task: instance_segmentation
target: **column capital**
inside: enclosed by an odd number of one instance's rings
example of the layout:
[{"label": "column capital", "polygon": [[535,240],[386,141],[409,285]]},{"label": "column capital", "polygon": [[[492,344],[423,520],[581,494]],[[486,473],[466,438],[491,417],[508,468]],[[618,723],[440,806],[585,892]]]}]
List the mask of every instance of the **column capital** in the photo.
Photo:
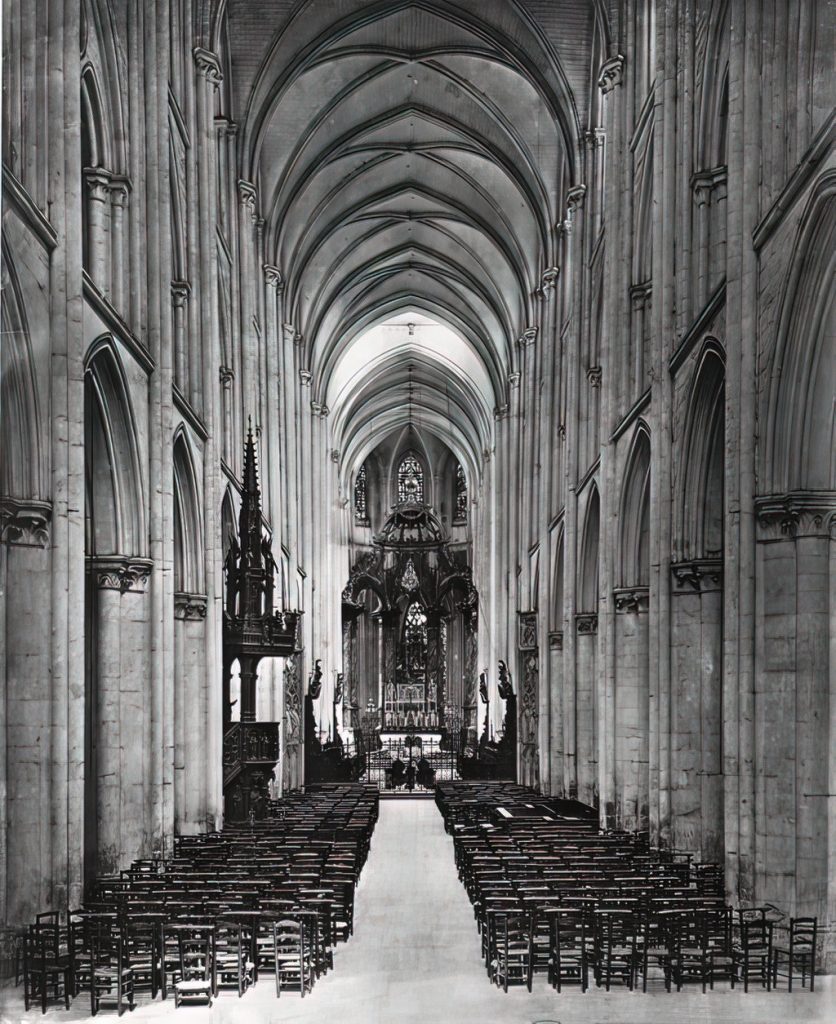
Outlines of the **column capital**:
[{"label": "column capital", "polygon": [[241,204],[249,213],[254,223],[258,218],[257,209],[257,190],[253,183],[243,179],[239,179],[237,183],[239,198]]},{"label": "column capital", "polygon": [[597,634],[598,622],[598,617],[597,613],[580,613],[575,615],[576,631],[579,635],[592,635]]},{"label": "column capital", "polygon": [[758,529],[758,539],[764,541],[803,537],[832,537],[836,528],[836,491],[798,491],[781,494],[762,496],[755,499],[755,507]]},{"label": "column capital", "polygon": [[569,189],[566,194],[566,204],[568,213],[571,218],[577,210],[582,209],[584,202],[587,189],[585,184],[579,184]]},{"label": "column capital", "polygon": [[535,343],[538,333],[539,328],[536,326],[528,326],[521,334],[517,342],[518,346],[524,349],[529,346]]},{"label": "column capital", "polygon": [[48,546],[50,541],[50,526],[52,511],[52,506],[50,502],[2,497],[0,501],[0,542],[20,546],[39,547],[44,548]]},{"label": "column capital", "polygon": [[601,66],[598,78],[598,85],[601,92],[605,95],[622,83],[625,60],[622,54],[617,54],[604,62]]},{"label": "column capital", "polygon": [[182,592],[174,592],[174,615],[177,620],[202,620],[206,618],[207,608],[207,599],[205,595]]},{"label": "column capital", "polygon": [[683,561],[671,564],[671,570],[678,590],[682,590],[687,586],[698,592],[703,592],[722,589],[723,581],[723,560],[719,558],[702,558]]},{"label": "column capital", "polygon": [[191,291],[191,287],[189,281],[171,281],[171,293],[173,305],[178,308],[184,307]]},{"label": "column capital", "polygon": [[231,388],[235,375],[234,371],[232,368],[224,366],[220,366],[219,373],[220,382],[225,389]]},{"label": "column capital", "polygon": [[548,300],[556,285],[560,272],[559,267],[550,267],[543,271],[539,285],[535,290],[535,295],[541,299]]},{"label": "column capital", "polygon": [[103,202],[109,200],[112,180],[112,176],[110,172],[103,168],[99,167],[89,167],[83,169],[83,176],[89,192],[89,198],[94,201]]},{"label": "column capital", "polygon": [[588,367],[586,373],[587,381],[592,388],[598,388],[601,386],[602,378],[602,370],[601,366],[597,365]]},{"label": "column capital", "polygon": [[550,631],[548,634],[548,639],[549,649],[555,651],[563,651],[563,638],[564,636],[563,631]]},{"label": "column capital", "polygon": [[214,87],[220,85],[223,80],[223,74],[218,56],[213,52],[201,47],[195,47],[193,50],[193,57],[197,71],[203,77]]},{"label": "column capital", "polygon": [[697,206],[710,205],[712,194],[715,190],[725,185],[727,178],[727,167],[719,166],[711,169],[695,172],[691,178],[691,186]]},{"label": "column capital", "polygon": [[520,371],[515,371],[508,375],[508,384],[510,388],[515,389],[519,387],[521,379],[521,375]]},{"label": "column capital", "polygon": [[302,367],[299,371],[299,378],[301,386],[310,386],[312,378],[311,370]]},{"label": "column capital", "polygon": [[113,174],[110,178],[110,195],[112,204],[116,206],[123,206],[132,190],[132,185],[130,179],[124,175]]},{"label": "column capital", "polygon": [[87,559],[88,566],[94,577],[96,588],[118,590],[122,592],[144,592],[152,571],[153,563],[150,559],[134,557],[106,556],[94,556]]},{"label": "column capital", "polygon": [[518,649],[521,651],[530,651],[538,648],[538,615],[536,611],[518,611]]},{"label": "column capital", "polygon": [[645,586],[633,586],[635,587],[618,588],[613,591],[613,597],[616,612],[638,613],[647,612],[649,608],[649,588]]},{"label": "column capital", "polygon": [[633,309],[637,310],[645,308],[648,304],[652,297],[652,281],[641,282],[630,287],[630,296]]},{"label": "column capital", "polygon": [[285,282],[282,274],[280,270],[276,265],[264,264],[263,269],[267,285],[275,288],[280,293],[284,290]]},{"label": "column capital", "polygon": [[[315,401],[311,401],[310,406],[312,414],[321,418],[325,418],[329,415],[330,411],[329,407],[326,405]],[[307,382],[310,383],[310,378]]]}]

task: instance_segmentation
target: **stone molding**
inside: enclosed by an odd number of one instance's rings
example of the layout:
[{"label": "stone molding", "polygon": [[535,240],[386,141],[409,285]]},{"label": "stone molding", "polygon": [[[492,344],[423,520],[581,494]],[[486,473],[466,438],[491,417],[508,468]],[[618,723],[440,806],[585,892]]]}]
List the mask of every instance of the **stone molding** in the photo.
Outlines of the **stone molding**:
[{"label": "stone molding", "polygon": [[549,649],[553,651],[563,651],[563,642],[564,636],[563,631],[552,631],[548,633],[548,641]]},{"label": "stone molding", "polygon": [[597,613],[579,613],[575,615],[576,630],[579,635],[592,635],[597,634],[598,622],[598,617]]},{"label": "stone molding", "polygon": [[802,537],[832,537],[836,528],[836,491],[793,491],[784,494],[764,496],[755,499],[755,507],[758,529],[758,540],[766,541]]},{"label": "stone molding", "polygon": [[213,86],[219,86],[223,80],[223,75],[219,59],[216,54],[202,47],[195,47],[193,50],[193,57],[197,71]]},{"label": "stone molding", "polygon": [[649,608],[649,588],[645,586],[634,586],[636,587],[618,588],[613,591],[614,604],[616,612],[640,614],[647,612]]},{"label": "stone molding", "polygon": [[603,94],[606,94],[622,83],[625,60],[623,56],[618,54],[604,62],[600,69],[598,79],[598,85]]},{"label": "stone molding", "polygon": [[43,548],[48,547],[50,540],[50,526],[52,511],[52,503],[33,499],[26,500],[3,496],[0,500],[0,542],[17,546],[38,547]]},{"label": "stone molding", "polygon": [[207,599],[205,595],[182,592],[174,592],[174,617],[178,620],[202,620],[206,618],[207,610]]},{"label": "stone molding", "polygon": [[97,588],[102,589],[118,590],[123,593],[128,592],[145,592],[154,563],[149,559],[135,557],[105,556],[95,556],[87,559],[88,565],[94,574]]},{"label": "stone molding", "polygon": [[720,166],[715,168],[693,173],[691,180],[691,186],[697,206],[702,206],[709,203],[713,192],[726,185],[727,179],[727,166]]},{"label": "stone molding", "polygon": [[719,558],[703,558],[683,561],[671,564],[671,570],[678,589],[681,590],[688,586],[698,593],[722,589],[723,581],[723,560]]}]

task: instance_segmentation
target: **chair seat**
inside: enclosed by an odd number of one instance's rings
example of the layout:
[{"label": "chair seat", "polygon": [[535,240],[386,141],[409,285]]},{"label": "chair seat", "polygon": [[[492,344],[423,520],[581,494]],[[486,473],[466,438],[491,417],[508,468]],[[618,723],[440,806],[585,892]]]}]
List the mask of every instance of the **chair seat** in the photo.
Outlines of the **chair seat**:
[{"label": "chair seat", "polygon": [[175,989],[181,993],[201,993],[211,991],[211,980],[206,980],[182,980],[175,983]]}]

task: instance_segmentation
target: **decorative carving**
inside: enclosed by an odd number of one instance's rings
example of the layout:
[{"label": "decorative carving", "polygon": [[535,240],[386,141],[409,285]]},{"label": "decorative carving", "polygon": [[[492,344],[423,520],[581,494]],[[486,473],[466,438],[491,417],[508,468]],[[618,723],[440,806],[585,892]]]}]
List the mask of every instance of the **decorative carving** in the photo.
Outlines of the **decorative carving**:
[{"label": "decorative carving", "polygon": [[340,457],[340,450],[335,448],[336,449],[331,449],[330,454],[330,458],[333,463],[339,463]]},{"label": "decorative carving", "polygon": [[3,496],[0,500],[0,542],[21,546],[47,547],[50,540],[50,525],[52,510],[51,503],[34,500],[27,501]]},{"label": "decorative carving", "polygon": [[314,416],[325,418],[329,415],[330,411],[329,406],[311,400],[310,405],[311,411]]},{"label": "decorative carving", "polygon": [[223,81],[223,75],[218,57],[212,52],[201,47],[197,47],[193,49],[193,58],[198,72],[211,84],[216,87]]},{"label": "decorative carving", "polygon": [[503,700],[507,700],[514,695],[512,677],[505,661],[499,659],[498,666],[499,677],[498,684],[498,689],[499,695]]},{"label": "decorative carving", "polygon": [[189,281],[171,281],[171,291],[172,303],[175,308],[182,308],[185,306],[191,291],[191,287]]},{"label": "decorative carving", "polygon": [[638,586],[627,588],[618,588],[613,591],[614,604],[617,612],[639,613],[648,611],[649,605],[649,588],[645,586]]},{"label": "decorative carving", "polygon": [[413,558],[411,556],[407,562],[405,570],[401,579],[401,585],[406,592],[411,592],[418,589],[419,585],[419,580],[416,571]]},{"label": "decorative carving", "polygon": [[89,199],[92,201],[105,203],[109,199],[111,183],[111,176],[110,172],[100,167],[90,167],[84,169],[83,174],[88,189]]},{"label": "decorative carving", "polygon": [[296,653],[285,660],[283,674],[284,694],[285,730],[285,744],[292,746],[298,744],[301,739],[301,712],[300,663],[301,657],[300,653]]},{"label": "decorative carving", "polygon": [[579,635],[592,635],[597,634],[598,618],[597,613],[580,613],[575,616],[576,626],[576,630]]},{"label": "decorative carving", "polygon": [[285,282],[282,274],[279,268],[273,265],[267,264],[263,264],[263,271],[267,285],[276,289],[280,293],[284,290]]},{"label": "decorative carving", "polygon": [[554,651],[563,651],[563,631],[552,631],[548,633],[549,648]]},{"label": "decorative carving", "polygon": [[602,376],[602,367],[597,365],[588,367],[586,373],[587,381],[592,388],[598,388],[601,386]]},{"label": "decorative carving", "polygon": [[235,376],[234,370],[225,366],[221,366],[219,369],[219,376],[222,387],[226,390],[230,389],[234,380]]},{"label": "decorative carving", "polygon": [[527,611],[525,612],[518,612],[518,646],[519,650],[524,651],[532,650],[538,648],[538,617],[536,611]]},{"label": "decorative carving", "polygon": [[299,378],[301,386],[308,386],[311,384],[312,376],[310,369],[299,369]]},{"label": "decorative carving", "polygon": [[812,492],[794,491],[783,494],[756,498],[755,504],[760,540],[774,540],[783,537],[829,537],[836,519],[836,491],[820,491]]},{"label": "decorative carving", "polygon": [[722,587],[723,579],[723,561],[719,558],[708,558],[704,559],[695,559],[672,564],[671,569],[679,590],[689,585],[696,592],[718,589]]},{"label": "decorative carving", "polygon": [[[507,417],[509,413],[509,405],[505,404],[494,408],[494,420],[499,421]],[[519,374],[517,374],[517,383],[519,383]]]},{"label": "decorative carving", "polygon": [[174,597],[174,614],[176,619],[183,620],[205,620],[207,609],[207,599],[205,595],[192,594],[184,592],[175,592]]},{"label": "decorative carving", "polygon": [[623,56],[619,54],[609,59],[603,63],[599,72],[598,85],[604,95],[606,94],[622,83],[624,66],[625,61]]},{"label": "decorative carving", "polygon": [[309,680],[309,694],[313,700],[317,700],[320,696],[322,684],[323,672],[321,665],[321,659],[315,659],[314,667]]},{"label": "decorative carving", "polygon": [[518,340],[518,345],[523,349],[535,343],[538,333],[539,328],[536,326],[528,326],[522,333]]},{"label": "decorative carving", "polygon": [[238,185],[239,198],[242,206],[248,211],[253,222],[258,219],[257,206],[257,191],[253,183],[239,178]]},{"label": "decorative carving", "polygon": [[[509,386],[513,389],[519,387],[521,378],[521,374],[519,371],[515,371],[508,375],[508,382]],[[501,407],[507,410],[507,406]]]},{"label": "decorative carving", "polygon": [[694,198],[698,206],[704,206],[711,202],[712,194],[726,184],[727,176],[727,169],[724,165],[715,168],[694,173],[691,179],[691,186],[694,194]]},{"label": "decorative carving", "polygon": [[568,213],[571,219],[578,210],[582,209],[587,189],[585,184],[579,184],[572,187],[567,191],[566,198],[566,203]]},{"label": "decorative carving", "polygon": [[123,558],[115,557],[93,557],[87,560],[96,578],[96,586],[100,589],[109,589],[118,590],[124,593],[129,591],[138,592],[144,591],[153,567],[152,560],[140,558]]},{"label": "decorative carving", "polygon": [[630,289],[630,295],[633,309],[637,311],[643,309],[649,305],[652,297],[652,283],[648,281],[632,285]]}]

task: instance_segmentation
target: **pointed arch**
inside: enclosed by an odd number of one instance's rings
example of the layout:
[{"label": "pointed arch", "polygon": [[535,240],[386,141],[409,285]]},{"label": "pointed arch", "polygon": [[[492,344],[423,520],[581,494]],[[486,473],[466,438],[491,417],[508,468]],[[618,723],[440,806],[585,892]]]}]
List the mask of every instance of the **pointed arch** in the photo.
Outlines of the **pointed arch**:
[{"label": "pointed arch", "polygon": [[649,509],[650,487],[650,434],[645,424],[641,423],[636,428],[626,466],[621,498],[619,520],[619,532],[620,574],[622,586],[649,586]]},{"label": "pointed arch", "polygon": [[766,433],[764,477],[772,494],[802,489],[836,490],[836,421],[833,398],[836,388],[836,359],[834,355],[834,278],[836,274],[836,171],[824,175],[813,190],[798,231],[781,308],[777,341],[771,363]]},{"label": "pointed arch", "polygon": [[729,79],[730,23],[728,0],[716,0],[711,10],[698,29],[698,33],[705,33],[705,56],[701,66],[696,66],[697,90],[701,86],[698,117],[698,143],[696,151],[696,170],[709,170],[726,165],[726,151]]},{"label": "pointed arch", "polygon": [[425,462],[413,448],[402,453],[397,465],[397,474],[394,482],[396,489],[398,503],[408,500],[414,500],[420,503],[425,503],[427,490],[425,483],[427,475]]},{"label": "pointed arch", "polygon": [[679,539],[682,559],[721,557],[722,552],[723,517],[725,413],[725,362],[722,347],[713,339],[709,339],[705,344],[697,364],[688,405],[680,466],[679,511]]},{"label": "pointed arch", "polygon": [[30,498],[40,499],[46,496],[42,458],[41,421],[30,335],[20,285],[5,237],[2,246],[2,290],[3,300],[0,304],[0,328],[3,334],[0,349],[0,459],[0,497]]},{"label": "pointed arch", "polygon": [[191,593],[204,593],[204,551],[199,492],[192,453],[184,430],[181,426],[175,434],[173,453],[174,495],[174,588],[176,592]]},{"label": "pointed arch", "polygon": [[221,537],[224,562],[234,541],[237,545],[238,534],[237,519],[231,487],[227,486],[221,505]]},{"label": "pointed arch", "polygon": [[578,589],[580,600],[579,613],[592,613],[598,611],[599,579],[598,565],[599,559],[600,516],[600,501],[597,487],[593,482],[588,499],[580,549]]},{"label": "pointed arch", "polygon": [[146,552],[145,503],[136,427],[122,365],[112,339],[106,335],[94,344],[88,356],[85,374],[85,452],[87,500],[88,555],[117,554],[124,556],[144,556]]}]

